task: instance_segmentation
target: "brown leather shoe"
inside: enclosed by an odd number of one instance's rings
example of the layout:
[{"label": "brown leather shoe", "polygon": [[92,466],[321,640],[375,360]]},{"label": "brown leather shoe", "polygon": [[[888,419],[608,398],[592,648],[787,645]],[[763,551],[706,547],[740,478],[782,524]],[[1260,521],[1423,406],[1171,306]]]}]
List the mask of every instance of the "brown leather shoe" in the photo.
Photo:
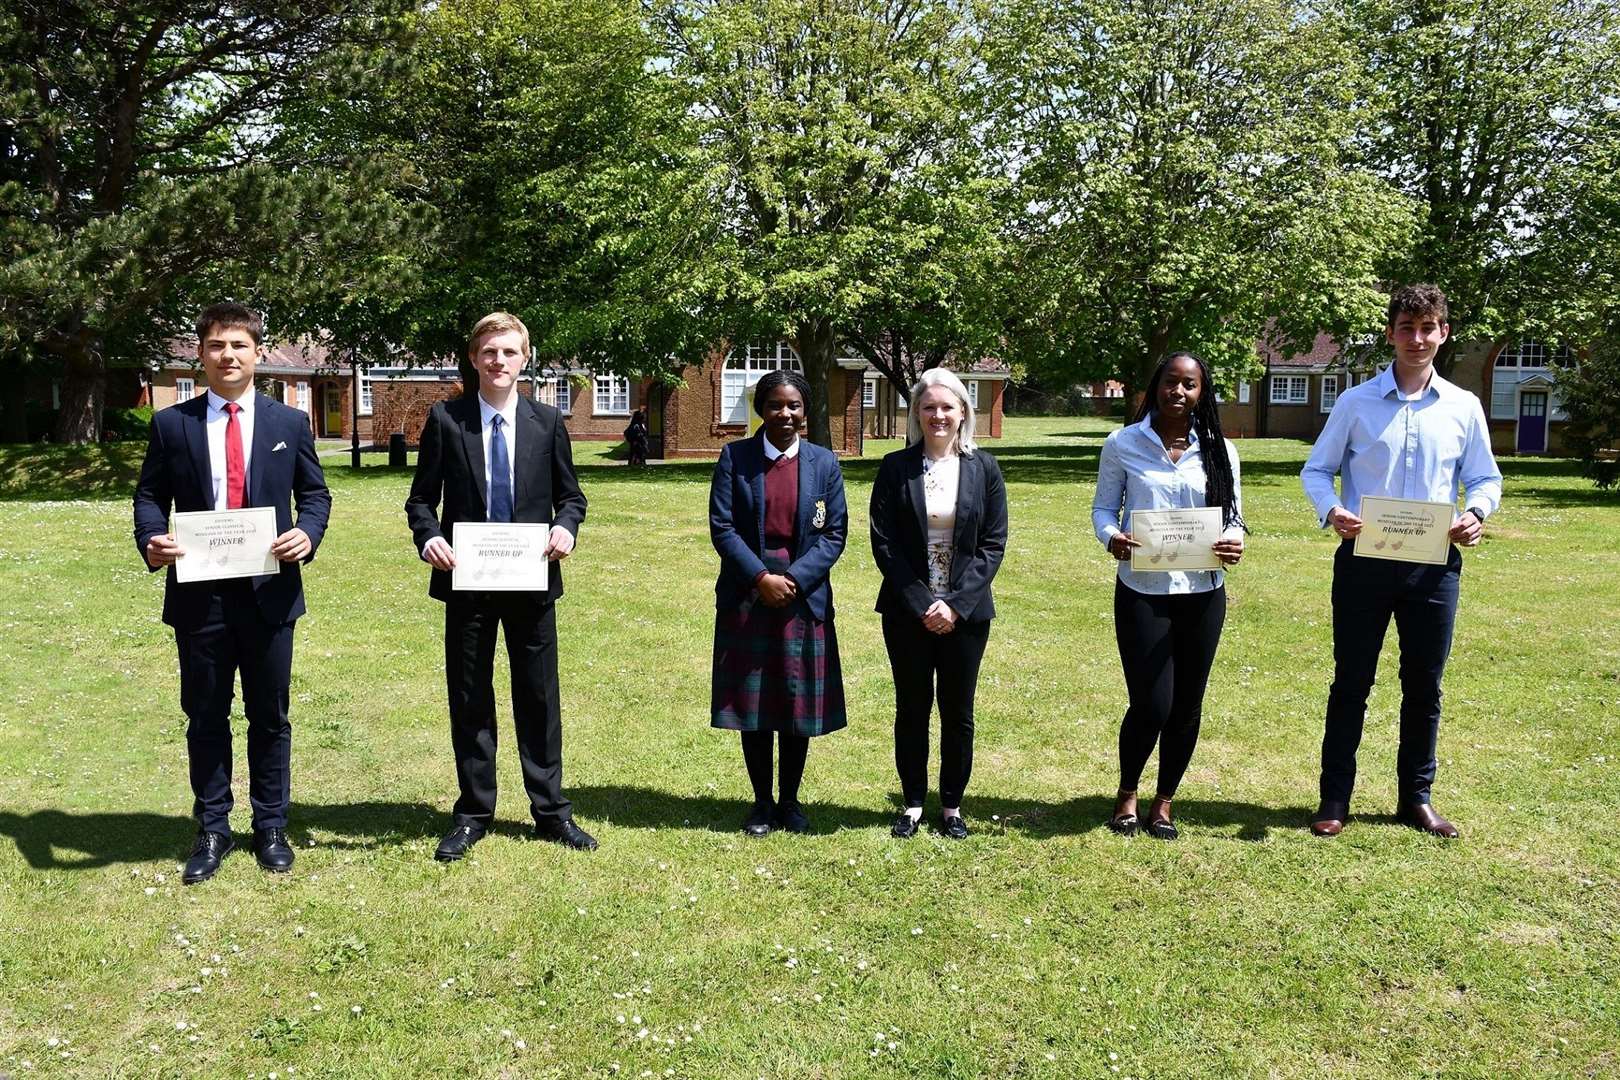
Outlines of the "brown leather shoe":
[{"label": "brown leather shoe", "polygon": [[1333,837],[1340,834],[1348,817],[1348,803],[1322,801],[1309,826],[1313,835],[1320,837]]},{"label": "brown leather shoe", "polygon": [[1414,828],[1445,839],[1457,839],[1460,835],[1459,830],[1451,823],[1440,815],[1428,803],[1414,803],[1402,807],[1397,815],[1397,820]]}]

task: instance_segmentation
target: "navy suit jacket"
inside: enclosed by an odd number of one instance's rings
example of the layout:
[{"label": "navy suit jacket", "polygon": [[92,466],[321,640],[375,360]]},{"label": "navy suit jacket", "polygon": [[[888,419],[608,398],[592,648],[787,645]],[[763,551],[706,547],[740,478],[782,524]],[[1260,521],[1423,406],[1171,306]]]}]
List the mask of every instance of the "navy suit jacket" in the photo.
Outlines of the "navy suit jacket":
[{"label": "navy suit jacket", "polygon": [[[878,612],[908,613],[920,619],[936,598],[929,589],[927,567],[927,511],[923,486],[923,446],[919,443],[884,456],[873,487],[870,508],[870,532],[874,557],[883,578],[876,606]],[[991,584],[1004,555],[1008,531],[1008,513],[1004,482],[996,460],[981,448],[960,459],[949,591],[943,598],[964,621],[987,621],[996,615]]]},{"label": "navy suit jacket", "polygon": [[[253,438],[245,494],[247,507],[275,507],[278,535],[296,526],[308,535],[313,548],[304,561],[312,561],[328,524],[331,502],[306,415],[260,394],[255,397]],[[204,394],[155,413],[150,426],[149,442],[134,495],[134,539],[144,565],[147,541],[169,531],[169,513],[215,510],[206,426],[208,398]],[[268,625],[285,625],[306,612],[299,563],[283,563],[278,573],[249,578],[260,615]],[[214,586],[212,582],[180,584],[171,565],[168,572],[162,619],[178,629],[195,629],[205,620]],[[289,503],[296,507],[296,521],[291,515]]]},{"label": "navy suit jacket", "polygon": [[[487,491],[479,400],[475,388],[455,399],[432,406],[419,441],[418,463],[405,508],[418,553],[432,537],[443,536],[453,544],[453,525],[458,521],[482,522],[487,520]],[[562,526],[577,538],[588,506],[572,464],[570,440],[558,409],[520,396],[517,401],[514,473],[514,521]],[[560,561],[549,566],[547,591],[509,594],[549,603],[564,594]],[[433,569],[430,580],[430,596],[443,602],[454,598],[451,572]]]},{"label": "navy suit jacket", "polygon": [[[717,609],[738,606],[754,592],[756,578],[766,567],[760,555],[764,548],[764,476],[765,472],[764,432],[724,445],[712,477],[709,516],[712,541],[722,560],[716,585]],[[842,473],[833,451],[800,439],[798,455],[798,500],[793,558],[786,572],[797,584],[800,596],[816,619],[825,620],[833,613],[829,573],[844,549],[848,520]]]}]

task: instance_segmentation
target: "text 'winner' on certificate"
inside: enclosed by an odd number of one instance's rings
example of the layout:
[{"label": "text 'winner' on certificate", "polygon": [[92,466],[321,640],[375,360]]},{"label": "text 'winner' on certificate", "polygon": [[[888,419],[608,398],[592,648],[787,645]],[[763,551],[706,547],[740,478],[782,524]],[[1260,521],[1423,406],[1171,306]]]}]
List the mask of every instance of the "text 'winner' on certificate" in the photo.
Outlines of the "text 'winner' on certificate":
[{"label": "text 'winner' on certificate", "polygon": [[184,553],[175,563],[176,581],[183,583],[249,577],[279,573],[279,565],[270,551],[277,534],[275,510],[272,506],[220,511],[177,512],[172,515],[172,534]]},{"label": "text 'winner' on certificate", "polygon": [[1440,565],[1448,561],[1450,545],[1449,530],[1456,516],[1454,506],[1448,503],[1367,496],[1363,496],[1360,510],[1362,528],[1354,542],[1353,552],[1357,556]]},{"label": "text 'winner' on certificate", "polygon": [[500,523],[456,522],[453,527],[452,544],[456,561],[452,574],[452,589],[458,591],[545,591],[548,586],[549,561],[546,552],[550,526],[545,523]]},{"label": "text 'winner' on certificate", "polygon": [[1213,545],[1220,537],[1223,526],[1223,509],[1218,507],[1146,511],[1137,509],[1130,514],[1130,535],[1140,546],[1131,549],[1131,568],[1133,572],[1195,571],[1221,569],[1223,565],[1213,550]]}]

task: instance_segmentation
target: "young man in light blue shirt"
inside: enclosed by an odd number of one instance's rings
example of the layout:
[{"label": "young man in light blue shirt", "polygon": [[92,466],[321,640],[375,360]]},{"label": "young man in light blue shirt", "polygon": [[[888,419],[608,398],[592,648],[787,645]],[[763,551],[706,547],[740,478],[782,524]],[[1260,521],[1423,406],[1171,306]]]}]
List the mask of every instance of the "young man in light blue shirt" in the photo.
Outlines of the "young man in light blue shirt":
[{"label": "young man in light blue shirt", "polygon": [[[1385,337],[1394,349],[1394,362],[1378,376],[1341,394],[1300,476],[1322,524],[1342,537],[1335,559],[1332,599],[1335,672],[1326,712],[1319,808],[1310,825],[1316,836],[1337,836],[1347,820],[1366,708],[1388,623],[1394,618],[1399,639],[1402,700],[1397,761],[1398,820],[1440,837],[1457,838],[1458,830],[1431,807],[1444,668],[1452,639],[1462,562],[1458,548],[1478,545],[1484,521],[1499,505],[1503,480],[1491,452],[1487,422],[1478,397],[1435,374],[1433,359],[1450,334],[1447,299],[1435,285],[1413,285],[1395,290],[1389,305]],[[1363,522],[1357,514],[1362,496],[1389,497],[1456,504],[1460,486],[1466,493],[1465,509],[1451,523],[1449,557],[1443,566],[1357,556],[1352,549]]]}]

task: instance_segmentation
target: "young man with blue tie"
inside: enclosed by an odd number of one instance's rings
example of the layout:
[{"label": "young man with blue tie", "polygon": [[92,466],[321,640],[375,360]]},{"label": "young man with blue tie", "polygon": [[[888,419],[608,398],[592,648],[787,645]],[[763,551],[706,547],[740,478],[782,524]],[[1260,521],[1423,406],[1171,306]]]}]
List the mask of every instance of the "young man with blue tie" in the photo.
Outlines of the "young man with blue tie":
[{"label": "young man with blue tie", "polygon": [[[208,393],[155,413],[134,500],[134,537],[150,570],[168,567],[162,620],[174,628],[180,663],[182,709],[186,713],[189,768],[199,832],[181,878],[187,885],[210,879],[233,846],[228,819],[232,808],[230,711],[236,675],[240,670],[246,719],[254,852],[261,867],[274,872],[290,871],[294,856],[286,837],[290,787],[289,690],[295,620],[306,611],[298,564],[312,560],[326,528],[331,503],[306,414],[254,392],[254,370],[264,351],[261,316],[240,304],[224,303],[207,307],[197,319],[198,356],[207,376]],[[173,566],[185,552],[169,530],[169,511],[221,511],[250,507],[275,507],[278,534],[271,548],[280,572],[248,578],[179,583]]]},{"label": "young man with blue tie", "polygon": [[[439,861],[458,861],[485,835],[493,819],[496,797],[496,738],[493,666],[497,629],[505,628],[518,751],[537,837],[579,850],[594,850],[597,841],[573,822],[570,803],[561,792],[561,743],[555,603],[563,591],[559,562],[571,553],[587,507],[572,464],[570,439],[557,409],[517,394],[517,378],[529,360],[529,332],[516,316],[498,312],[481,319],[472,332],[468,355],[477,374],[477,391],[433,406],[421,435],[417,468],[405,509],[420,557],[433,567],[429,595],[445,604],[446,676],[459,794],[452,824],[434,854]],[[550,523],[545,555],[552,561],[545,591],[455,591],[452,586],[454,525],[459,521]]]},{"label": "young man with blue tie", "polygon": [[[1326,713],[1318,810],[1310,826],[1316,836],[1335,837],[1347,821],[1367,703],[1387,627],[1393,617],[1398,634],[1402,699],[1397,760],[1398,820],[1448,840],[1460,832],[1431,807],[1444,669],[1452,639],[1463,562],[1457,546],[1474,547],[1481,539],[1484,521],[1499,506],[1503,479],[1491,452],[1487,422],[1479,398],[1435,374],[1433,359],[1450,334],[1447,299],[1433,284],[1395,289],[1388,307],[1386,336],[1395,360],[1375,378],[1341,393],[1300,476],[1321,522],[1342,538],[1335,559],[1332,600],[1335,671]],[[1460,486],[1465,493],[1465,509],[1451,521],[1449,557],[1443,566],[1356,556],[1353,543],[1364,524],[1356,512],[1364,495],[1456,504]]]}]

